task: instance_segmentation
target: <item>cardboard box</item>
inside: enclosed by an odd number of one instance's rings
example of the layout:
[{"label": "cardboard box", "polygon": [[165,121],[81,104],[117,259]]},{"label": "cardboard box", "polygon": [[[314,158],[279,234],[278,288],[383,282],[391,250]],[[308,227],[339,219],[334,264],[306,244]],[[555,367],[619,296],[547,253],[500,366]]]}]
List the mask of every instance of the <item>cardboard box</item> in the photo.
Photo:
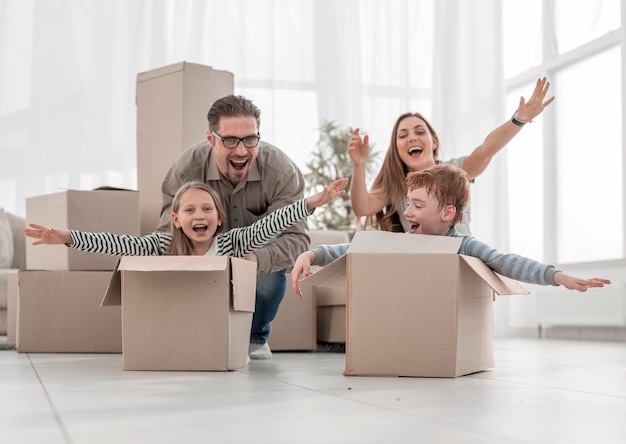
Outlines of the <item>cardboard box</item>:
[{"label": "cardboard box", "polygon": [[103,306],[122,305],[123,357],[123,370],[180,370],[185,371],[234,370],[247,366],[251,324],[255,303],[256,265],[248,260],[227,257],[183,256],[125,257],[121,258],[102,303]]},{"label": "cardboard box", "polygon": [[[26,198],[26,222],[39,224],[59,229],[72,229],[93,232],[110,232],[120,234],[139,235],[139,199],[137,191],[110,189],[100,189],[87,191],[73,190]],[[106,254],[86,252],[69,248],[64,245],[41,245],[35,246],[27,238],[26,247],[26,268],[30,270],[60,270],[73,271],[84,270],[97,271],[104,270],[113,271],[119,258]]]},{"label": "cardboard box", "polygon": [[[345,375],[455,377],[493,368],[493,302],[495,294],[502,295],[528,293],[518,283],[493,273],[480,259],[456,254],[462,238],[366,231],[355,234],[347,255],[332,263],[333,268],[344,266],[347,282],[347,323]],[[323,268],[318,274],[327,272]]]},{"label": "cardboard box", "polygon": [[18,352],[121,353],[122,349],[121,314],[119,307],[100,307],[100,302],[110,280],[111,272],[101,271],[37,271],[23,270],[18,273],[17,300],[16,348]]},{"label": "cardboard box", "polygon": [[[298,298],[293,292],[291,277],[288,273],[286,293],[280,305],[279,310],[271,325],[272,330],[269,339],[270,348],[274,351],[298,351],[317,350],[317,342],[345,342],[345,285],[343,286],[340,313],[330,307],[318,307],[319,301],[307,285],[301,288],[303,292],[303,299]],[[349,242],[348,232],[337,230],[311,230],[309,233],[311,250],[319,245],[343,243]],[[322,268],[314,266],[310,271],[314,273]],[[322,296],[322,302],[327,300]]]},{"label": "cardboard box", "polygon": [[345,265],[343,261],[335,260],[335,261],[303,280],[300,285],[305,299],[311,299],[316,301],[317,309],[317,341],[327,343],[346,343],[346,300],[347,290]]},{"label": "cardboard box", "polygon": [[136,95],[137,117],[137,169],[138,189],[140,193],[141,234],[147,234],[155,230],[159,222],[162,200],[161,185],[165,175],[174,161],[183,150],[206,137],[208,126],[207,114],[214,101],[234,92],[234,76],[230,72],[212,69],[211,67],[187,62],[180,62],[138,74]]},{"label": "cardboard box", "polygon": [[288,273],[287,277],[286,292],[280,305],[279,310],[275,318],[271,323],[271,333],[268,340],[271,351],[308,351],[317,349],[316,308],[315,299],[308,297],[299,298],[293,293],[291,276]]}]

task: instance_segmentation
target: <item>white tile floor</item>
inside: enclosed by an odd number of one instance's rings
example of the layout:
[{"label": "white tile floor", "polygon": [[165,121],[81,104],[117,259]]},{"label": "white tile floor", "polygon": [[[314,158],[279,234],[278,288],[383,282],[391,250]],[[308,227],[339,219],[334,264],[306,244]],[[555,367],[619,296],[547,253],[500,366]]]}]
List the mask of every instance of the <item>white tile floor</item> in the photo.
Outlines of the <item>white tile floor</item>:
[{"label": "white tile floor", "polygon": [[244,370],[233,372],[134,372],[121,370],[121,355],[93,354],[20,354],[13,351],[0,351],[0,442],[9,444],[30,443],[115,444],[136,443],[394,443],[626,443],[626,342],[591,342],[537,339],[498,339],[495,343],[495,369],[454,379],[343,377],[345,355],[338,353],[275,353],[272,361],[254,361]]}]

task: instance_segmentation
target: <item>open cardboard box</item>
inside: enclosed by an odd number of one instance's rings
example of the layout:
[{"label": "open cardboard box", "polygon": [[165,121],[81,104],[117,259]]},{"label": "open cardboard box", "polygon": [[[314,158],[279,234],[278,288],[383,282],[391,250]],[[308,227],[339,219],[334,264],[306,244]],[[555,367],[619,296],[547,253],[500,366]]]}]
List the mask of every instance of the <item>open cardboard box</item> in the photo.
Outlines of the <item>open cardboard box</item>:
[{"label": "open cardboard box", "polygon": [[134,257],[122,257],[116,270],[113,274],[102,305],[122,305],[122,336],[123,370],[227,371],[239,369],[249,364],[248,351],[252,318],[255,305],[256,263],[232,257],[172,256]]},{"label": "open cardboard box", "polygon": [[347,254],[311,276],[319,282],[325,275],[339,283],[337,269],[342,268],[347,280],[346,349],[345,375],[407,376],[430,377],[455,377],[493,368],[493,302],[495,295],[527,294],[526,290],[513,280],[497,275],[478,259],[457,254],[461,238],[370,231],[356,232]]}]

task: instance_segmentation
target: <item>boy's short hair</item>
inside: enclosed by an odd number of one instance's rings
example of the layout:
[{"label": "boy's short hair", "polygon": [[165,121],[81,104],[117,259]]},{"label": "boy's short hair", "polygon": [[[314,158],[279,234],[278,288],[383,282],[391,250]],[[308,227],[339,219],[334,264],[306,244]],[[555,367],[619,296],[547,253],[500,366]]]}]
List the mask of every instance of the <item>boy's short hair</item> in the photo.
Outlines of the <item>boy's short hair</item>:
[{"label": "boy's short hair", "polygon": [[407,188],[409,192],[418,188],[424,188],[427,193],[438,200],[440,210],[449,205],[453,205],[456,209],[456,215],[452,223],[453,226],[463,221],[464,209],[469,202],[470,197],[469,182],[466,173],[461,169],[450,164],[439,164],[424,170],[409,173],[406,178]]}]

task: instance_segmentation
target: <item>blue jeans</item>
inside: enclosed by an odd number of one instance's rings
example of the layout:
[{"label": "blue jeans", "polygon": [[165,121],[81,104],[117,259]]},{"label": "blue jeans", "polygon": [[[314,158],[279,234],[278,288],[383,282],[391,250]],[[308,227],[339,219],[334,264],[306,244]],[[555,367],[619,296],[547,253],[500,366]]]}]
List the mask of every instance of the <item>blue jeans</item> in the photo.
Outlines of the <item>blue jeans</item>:
[{"label": "blue jeans", "polygon": [[253,314],[250,342],[257,344],[263,344],[267,342],[271,329],[270,323],[275,317],[286,290],[286,270],[282,270],[272,273],[257,273],[255,312]]}]

